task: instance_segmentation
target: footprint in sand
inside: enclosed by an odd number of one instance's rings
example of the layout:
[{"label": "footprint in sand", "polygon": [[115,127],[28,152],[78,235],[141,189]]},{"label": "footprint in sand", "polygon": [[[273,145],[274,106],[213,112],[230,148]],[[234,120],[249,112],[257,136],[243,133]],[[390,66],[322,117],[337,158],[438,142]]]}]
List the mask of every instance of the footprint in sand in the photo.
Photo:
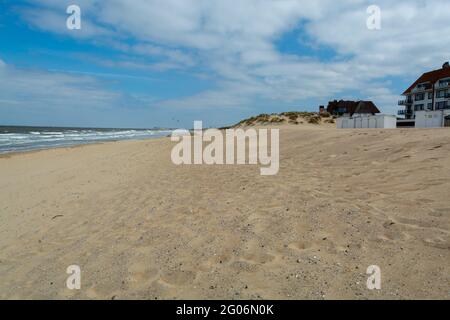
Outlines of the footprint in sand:
[{"label": "footprint in sand", "polygon": [[288,245],[288,247],[297,251],[304,251],[312,248],[312,244],[307,242],[301,241],[300,242],[292,243]]},{"label": "footprint in sand", "polygon": [[450,208],[436,208],[438,209],[433,209],[431,213],[429,213],[430,216],[437,217],[450,216]]},{"label": "footprint in sand", "polygon": [[425,245],[431,247],[446,250],[450,250],[450,241],[446,241],[441,239],[424,239],[423,241]]},{"label": "footprint in sand", "polygon": [[251,263],[261,264],[265,264],[270,262],[274,260],[276,258],[273,255],[265,253],[261,253],[249,254],[248,253],[243,255],[242,260],[247,261]]},{"label": "footprint in sand", "polygon": [[135,264],[129,268],[130,278],[130,282],[139,283],[147,283],[147,284],[154,280],[158,275],[159,274],[159,270],[155,268],[151,268],[147,267],[143,264]]},{"label": "footprint in sand", "polygon": [[229,266],[233,269],[239,272],[243,271],[248,272],[254,272],[258,269],[259,265],[245,260],[238,260],[236,261],[235,261]]},{"label": "footprint in sand", "polygon": [[398,219],[397,217],[395,223],[400,226],[404,228],[421,229],[432,229],[448,234],[450,233],[448,230],[440,228],[429,222],[406,218],[399,217]]},{"label": "footprint in sand", "polygon": [[413,220],[415,219],[403,218],[400,217],[395,220],[399,221],[397,222],[414,228],[430,228],[434,226],[430,223],[423,221]]},{"label": "footprint in sand", "polygon": [[185,285],[194,281],[196,277],[196,272],[184,270],[175,270],[171,271],[168,271],[163,273],[163,274],[160,278],[160,280],[167,284],[176,286],[181,285]]},{"label": "footprint in sand", "polygon": [[395,222],[393,220],[389,220],[383,223],[383,227],[387,229],[391,228],[394,224],[395,226]]},{"label": "footprint in sand", "polygon": [[383,222],[383,226],[386,230],[382,235],[378,237],[378,239],[383,240],[392,240],[390,241],[401,240],[410,239],[411,237],[408,233],[401,231],[400,228],[404,228],[405,227],[400,227],[398,222],[391,220],[389,220],[384,223]]},{"label": "footprint in sand", "polygon": [[86,289],[86,296],[90,299],[99,299],[99,297],[100,297],[98,293],[94,287],[93,287]]}]

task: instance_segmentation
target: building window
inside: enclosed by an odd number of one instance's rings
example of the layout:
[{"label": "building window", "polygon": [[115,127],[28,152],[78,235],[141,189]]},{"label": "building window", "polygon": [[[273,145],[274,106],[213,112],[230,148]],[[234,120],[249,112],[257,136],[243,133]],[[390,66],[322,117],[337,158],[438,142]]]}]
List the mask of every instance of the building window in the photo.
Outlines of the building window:
[{"label": "building window", "polygon": [[448,90],[441,90],[437,91],[436,97],[439,98],[445,98],[446,94],[447,94]]},{"label": "building window", "polygon": [[420,111],[424,110],[424,104],[418,104],[414,106],[414,110],[416,111]]},{"label": "building window", "polygon": [[446,109],[447,107],[447,101],[442,101],[444,102],[437,102],[436,105],[436,109],[439,110]]},{"label": "building window", "polygon": [[428,103],[427,108],[428,110],[432,110],[434,108],[432,106],[434,105],[432,103]]},{"label": "building window", "polygon": [[420,94],[416,94],[415,97],[415,101],[423,101],[424,99],[424,93],[418,93]]},{"label": "building window", "polygon": [[430,99],[430,101],[433,97],[433,92],[429,92],[428,95],[428,99]]},{"label": "building window", "polygon": [[423,84],[418,84],[417,87],[418,90],[422,90],[426,89],[427,85],[427,83],[421,83]]},{"label": "building window", "polygon": [[448,87],[450,84],[450,78],[445,78],[447,79],[443,79],[439,81],[439,87]]}]

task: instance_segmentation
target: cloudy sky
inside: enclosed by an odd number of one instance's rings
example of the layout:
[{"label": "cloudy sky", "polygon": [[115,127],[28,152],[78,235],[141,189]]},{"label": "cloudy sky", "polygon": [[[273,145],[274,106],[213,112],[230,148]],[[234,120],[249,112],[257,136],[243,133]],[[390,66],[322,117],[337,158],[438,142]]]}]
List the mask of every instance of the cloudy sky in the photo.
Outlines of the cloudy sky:
[{"label": "cloudy sky", "polygon": [[[243,0],[239,1],[221,0],[35,0],[31,1],[3,0],[0,5],[0,124],[74,126],[125,127],[191,127],[194,120],[202,120],[209,126],[228,125],[253,114],[297,110],[315,110],[332,99],[371,99],[386,113],[396,113],[400,93],[423,72],[438,68],[450,58],[450,0],[372,0]],[[70,30],[66,27],[67,7],[76,3],[81,9],[81,30]],[[369,30],[366,23],[370,15],[366,10],[372,4],[381,8],[381,30]]]}]

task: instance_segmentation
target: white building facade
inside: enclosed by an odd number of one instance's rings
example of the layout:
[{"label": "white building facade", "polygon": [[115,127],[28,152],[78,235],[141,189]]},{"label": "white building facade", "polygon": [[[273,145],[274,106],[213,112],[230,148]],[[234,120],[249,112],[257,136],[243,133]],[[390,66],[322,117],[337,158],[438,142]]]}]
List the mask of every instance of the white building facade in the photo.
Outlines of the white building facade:
[{"label": "white building facade", "polygon": [[336,119],[337,127],[339,129],[347,129],[378,128],[384,128],[395,129],[397,126],[397,120],[396,116],[390,115],[383,115],[359,114],[355,114],[352,116],[343,116]]},{"label": "white building facade", "polygon": [[403,93],[406,99],[399,101],[399,105],[404,107],[404,109],[399,110],[398,114],[406,119],[416,119],[418,111],[429,111],[450,110],[450,66],[447,61],[441,68],[424,74]]},{"label": "white building facade", "polygon": [[450,109],[444,109],[446,110],[424,111],[416,111],[416,117],[415,128],[429,128],[446,127],[450,127]]}]

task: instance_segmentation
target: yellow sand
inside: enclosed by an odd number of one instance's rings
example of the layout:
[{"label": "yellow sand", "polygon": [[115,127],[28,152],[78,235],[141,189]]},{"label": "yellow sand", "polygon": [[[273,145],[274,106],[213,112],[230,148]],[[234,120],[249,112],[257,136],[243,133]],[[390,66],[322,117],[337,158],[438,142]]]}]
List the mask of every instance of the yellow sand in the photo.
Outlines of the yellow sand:
[{"label": "yellow sand", "polygon": [[[81,298],[104,299],[262,299],[307,299],[450,298],[450,129],[406,130],[342,130],[292,126],[282,128],[280,145],[281,163],[279,175],[260,177],[259,166],[174,166],[169,158],[173,143],[167,138],[143,141],[119,142],[18,154],[0,158],[0,298],[52,299]],[[82,288],[78,292],[66,289],[66,268],[74,263],[82,269]],[[382,290],[369,291],[366,286],[368,265],[379,265],[382,272]]]}]

